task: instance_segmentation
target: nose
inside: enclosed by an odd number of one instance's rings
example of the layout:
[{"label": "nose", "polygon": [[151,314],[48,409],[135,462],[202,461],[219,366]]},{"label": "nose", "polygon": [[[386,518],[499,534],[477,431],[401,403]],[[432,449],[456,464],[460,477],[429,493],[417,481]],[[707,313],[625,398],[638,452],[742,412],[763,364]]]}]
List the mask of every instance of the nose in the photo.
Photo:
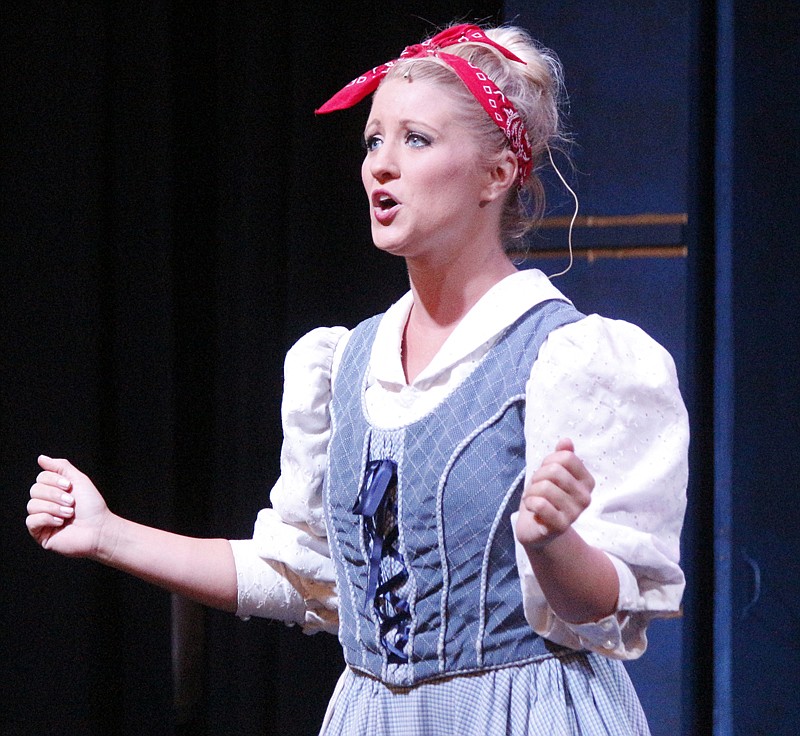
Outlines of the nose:
[{"label": "nose", "polygon": [[399,166],[391,145],[386,142],[385,143],[367,154],[367,163],[370,174],[377,181],[381,183],[399,177],[400,173]]}]

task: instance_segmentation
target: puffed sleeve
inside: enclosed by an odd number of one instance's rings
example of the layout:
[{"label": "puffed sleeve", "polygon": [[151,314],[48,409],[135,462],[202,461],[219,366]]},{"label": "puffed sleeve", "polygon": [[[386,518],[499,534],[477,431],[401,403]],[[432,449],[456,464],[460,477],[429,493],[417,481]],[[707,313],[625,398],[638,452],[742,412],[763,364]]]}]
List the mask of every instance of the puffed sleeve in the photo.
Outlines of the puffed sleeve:
[{"label": "puffed sleeve", "polygon": [[688,470],[688,421],[671,356],[637,326],[593,315],[550,333],[533,367],[527,389],[526,427],[526,458],[528,475],[535,471],[560,437],[572,438],[576,452],[596,480],[590,504],[573,525],[586,542],[604,551],[616,568],[620,583],[618,612],[599,622],[576,625],[561,621],[549,607],[520,543],[516,547],[526,617],[536,632],[550,640],[575,649],[590,649],[618,659],[632,659],[641,655],[647,646],[646,629],[651,619],[678,611],[685,583],[679,564],[679,541],[685,508]]},{"label": "puffed sleeve", "polygon": [[267,617],[302,626],[305,633],[314,633],[321,630],[336,633],[338,626],[338,601],[322,509],[322,492],[330,427],[329,407],[333,364],[337,346],[348,333],[345,328],[318,328],[301,338],[288,352],[285,362],[282,410],[283,442],[281,453],[281,474],[270,495],[272,507],[261,510],[256,519],[252,540],[231,540],[238,580],[238,616],[245,618],[252,616]]}]

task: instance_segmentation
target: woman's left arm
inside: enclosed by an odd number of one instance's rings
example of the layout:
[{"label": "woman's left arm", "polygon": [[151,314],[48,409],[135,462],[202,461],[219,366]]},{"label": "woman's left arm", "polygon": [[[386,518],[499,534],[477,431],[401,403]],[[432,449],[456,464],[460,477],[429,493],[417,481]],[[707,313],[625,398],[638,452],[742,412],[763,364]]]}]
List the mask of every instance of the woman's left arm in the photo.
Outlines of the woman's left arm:
[{"label": "woman's left arm", "polygon": [[585,648],[623,659],[639,657],[646,647],[646,628],[652,618],[678,611],[685,582],[679,563],[679,539],[686,503],[688,423],[671,356],[634,324],[591,316],[550,333],[533,367],[527,393],[525,432],[528,475],[520,510],[514,520],[517,537],[517,558],[526,617],[538,634],[573,649]]}]

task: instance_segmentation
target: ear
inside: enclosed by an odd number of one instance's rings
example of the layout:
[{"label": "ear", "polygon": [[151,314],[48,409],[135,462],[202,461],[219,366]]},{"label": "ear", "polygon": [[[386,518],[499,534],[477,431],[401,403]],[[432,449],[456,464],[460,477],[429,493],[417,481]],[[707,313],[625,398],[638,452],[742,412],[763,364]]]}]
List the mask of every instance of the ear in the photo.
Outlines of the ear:
[{"label": "ear", "polygon": [[505,195],[516,184],[518,171],[518,162],[516,157],[510,149],[506,148],[497,160],[491,164],[488,170],[487,182],[482,193],[481,204],[487,204],[498,199],[504,199]]}]

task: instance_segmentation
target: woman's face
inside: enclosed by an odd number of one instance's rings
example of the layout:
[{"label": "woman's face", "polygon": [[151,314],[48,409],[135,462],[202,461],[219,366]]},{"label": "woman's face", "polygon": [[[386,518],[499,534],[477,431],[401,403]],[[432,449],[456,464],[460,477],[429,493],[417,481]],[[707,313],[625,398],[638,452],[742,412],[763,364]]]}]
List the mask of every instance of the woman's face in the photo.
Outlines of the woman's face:
[{"label": "woman's face", "polygon": [[474,136],[459,120],[457,103],[449,91],[440,85],[422,80],[393,79],[384,83],[375,93],[369,118],[365,130],[366,154],[362,167],[362,179],[370,204],[372,234],[375,245],[383,250],[409,258],[430,257],[446,258],[469,245],[479,232],[485,215],[481,203],[488,178],[488,169]]}]

